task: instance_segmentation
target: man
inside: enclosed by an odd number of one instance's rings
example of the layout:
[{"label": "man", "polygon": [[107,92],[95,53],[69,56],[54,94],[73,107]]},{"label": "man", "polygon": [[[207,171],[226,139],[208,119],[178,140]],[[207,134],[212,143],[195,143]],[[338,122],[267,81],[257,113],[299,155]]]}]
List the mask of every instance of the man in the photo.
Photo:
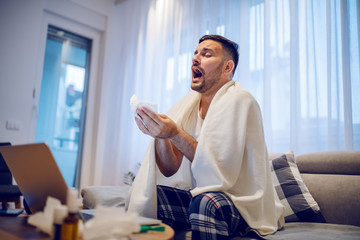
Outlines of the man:
[{"label": "man", "polygon": [[260,109],[255,99],[236,82],[231,81],[238,62],[237,44],[221,36],[215,35],[206,35],[200,39],[193,58],[191,92],[181,100],[165,115],[155,113],[145,107],[137,109],[137,114],[140,119],[134,118],[141,132],[154,137],[133,185],[128,209],[150,217],[155,215],[175,229],[192,229],[192,239],[227,239],[234,236],[247,234],[251,229],[260,235],[271,234],[284,225],[283,208],[272,186],[267,151],[265,143]]}]

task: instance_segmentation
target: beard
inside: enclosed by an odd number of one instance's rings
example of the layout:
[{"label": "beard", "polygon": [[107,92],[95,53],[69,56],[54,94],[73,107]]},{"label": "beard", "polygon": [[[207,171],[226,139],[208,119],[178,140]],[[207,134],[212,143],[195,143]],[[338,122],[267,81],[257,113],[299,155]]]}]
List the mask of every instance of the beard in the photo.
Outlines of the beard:
[{"label": "beard", "polygon": [[203,74],[201,77],[202,79],[201,78],[202,81],[198,83],[192,83],[191,85],[191,89],[200,93],[204,93],[206,92],[214,86],[220,79],[222,73],[222,69],[224,62],[221,62],[218,67],[212,71],[208,73],[206,73],[203,71],[202,70]]}]

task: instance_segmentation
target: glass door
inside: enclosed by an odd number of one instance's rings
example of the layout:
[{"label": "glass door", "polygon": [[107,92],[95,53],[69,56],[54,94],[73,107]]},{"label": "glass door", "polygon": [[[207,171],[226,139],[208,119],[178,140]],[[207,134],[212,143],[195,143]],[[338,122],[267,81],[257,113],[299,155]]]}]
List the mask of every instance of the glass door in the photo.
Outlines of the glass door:
[{"label": "glass door", "polygon": [[84,131],[89,69],[90,64],[91,40],[75,34],[53,26],[49,26],[47,36],[44,62],[39,104],[39,109],[35,141],[38,142],[46,142],[49,146],[64,177],[68,185],[77,188],[79,184],[82,154],[82,147]]}]

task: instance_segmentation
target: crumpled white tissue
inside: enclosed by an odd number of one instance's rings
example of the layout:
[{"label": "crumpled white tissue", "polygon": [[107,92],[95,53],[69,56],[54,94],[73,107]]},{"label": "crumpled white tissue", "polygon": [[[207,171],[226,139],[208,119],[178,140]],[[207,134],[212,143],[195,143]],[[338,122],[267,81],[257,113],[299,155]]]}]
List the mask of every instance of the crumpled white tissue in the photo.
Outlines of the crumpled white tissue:
[{"label": "crumpled white tissue", "polygon": [[138,116],[135,109],[140,108],[144,106],[147,107],[156,113],[158,112],[158,107],[157,103],[154,103],[146,101],[140,101],[136,95],[135,94],[131,97],[130,102],[130,106],[133,113],[136,118]]},{"label": "crumpled white tissue", "polygon": [[54,211],[56,207],[61,205],[61,201],[57,199],[52,197],[48,197],[43,212],[39,212],[35,213],[28,218],[28,223],[36,227],[40,230],[50,235],[52,235],[53,227]]},{"label": "crumpled white tissue", "polygon": [[140,231],[140,225],[136,221],[137,214],[133,212],[126,212],[122,209],[113,207],[109,207],[98,205],[95,210],[95,214],[93,218],[89,220],[85,223],[85,227],[83,233],[83,240],[113,240],[126,239],[130,234],[135,233]]}]

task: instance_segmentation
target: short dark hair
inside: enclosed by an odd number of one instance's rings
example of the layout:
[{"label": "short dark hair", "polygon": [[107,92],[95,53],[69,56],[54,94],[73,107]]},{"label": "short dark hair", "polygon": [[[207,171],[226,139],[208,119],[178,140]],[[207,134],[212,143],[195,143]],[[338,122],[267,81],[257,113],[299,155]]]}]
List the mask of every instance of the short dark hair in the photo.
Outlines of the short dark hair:
[{"label": "short dark hair", "polygon": [[236,68],[238,64],[239,57],[238,48],[238,44],[220,35],[204,35],[204,36],[200,38],[199,43],[200,43],[206,40],[211,40],[216,41],[220,43],[227,53],[229,53],[232,58],[233,62],[234,60],[234,64],[233,75],[235,72]]}]

